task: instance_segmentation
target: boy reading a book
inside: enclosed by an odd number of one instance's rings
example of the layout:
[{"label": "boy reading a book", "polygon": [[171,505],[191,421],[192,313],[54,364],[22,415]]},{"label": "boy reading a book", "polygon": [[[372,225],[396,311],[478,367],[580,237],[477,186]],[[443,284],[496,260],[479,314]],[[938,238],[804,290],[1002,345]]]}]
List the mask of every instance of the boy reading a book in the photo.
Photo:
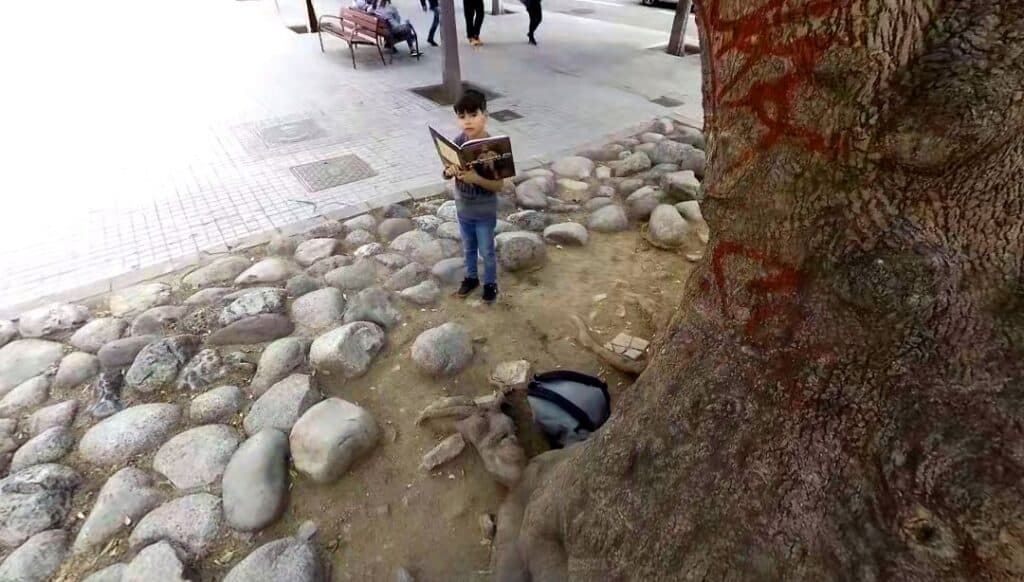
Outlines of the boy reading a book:
[{"label": "boy reading a book", "polygon": [[[445,170],[445,176],[456,180],[455,196],[465,258],[466,276],[457,292],[459,297],[466,297],[480,285],[477,263],[478,252],[484,264],[483,300],[491,304],[497,297],[497,266],[494,237],[497,221],[498,201],[496,193],[503,189],[503,181],[482,177],[475,167],[465,170],[449,164]],[[462,131],[453,142],[460,146],[471,140],[489,137],[486,128],[487,123],[486,98],[481,92],[467,89],[453,107]]]}]

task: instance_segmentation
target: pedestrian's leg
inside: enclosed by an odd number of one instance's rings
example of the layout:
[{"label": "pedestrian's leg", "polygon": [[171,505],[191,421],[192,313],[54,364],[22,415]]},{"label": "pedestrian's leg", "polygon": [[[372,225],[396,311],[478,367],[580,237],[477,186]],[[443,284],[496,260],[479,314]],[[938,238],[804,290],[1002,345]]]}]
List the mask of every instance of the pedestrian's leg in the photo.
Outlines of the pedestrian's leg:
[{"label": "pedestrian's leg", "polygon": [[433,9],[433,18],[431,26],[428,35],[428,45],[436,46],[435,38],[435,34],[439,26],[439,9]]},{"label": "pedestrian's leg", "polygon": [[475,37],[479,44],[479,39],[485,15],[483,0],[473,0],[476,7],[476,16],[474,28],[475,32]]},{"label": "pedestrian's leg", "polygon": [[477,223],[473,221],[466,221],[460,217],[459,222],[462,239],[466,272],[466,278],[473,279],[478,279],[478,262],[477,258],[480,242],[477,235]]},{"label": "pedestrian's leg", "polygon": [[467,38],[471,40],[475,38],[473,31],[473,23],[474,9],[473,0],[464,0],[464,13],[466,24],[466,28]]},{"label": "pedestrian's leg", "polygon": [[497,263],[494,238],[496,227],[496,218],[489,220],[482,220],[475,223],[475,236],[480,256],[483,260],[484,266],[484,284],[489,285],[496,284],[497,280]]}]

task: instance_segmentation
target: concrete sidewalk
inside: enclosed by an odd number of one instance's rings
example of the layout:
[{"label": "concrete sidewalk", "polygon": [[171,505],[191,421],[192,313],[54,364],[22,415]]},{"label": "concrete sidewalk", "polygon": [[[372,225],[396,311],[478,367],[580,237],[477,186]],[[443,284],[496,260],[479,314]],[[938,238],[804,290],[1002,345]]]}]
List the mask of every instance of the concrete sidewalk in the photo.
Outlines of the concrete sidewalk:
[{"label": "concrete sidewalk", "polygon": [[[54,297],[85,297],[182,267],[207,254],[220,253],[325,214],[356,214],[374,206],[437,190],[439,170],[425,126],[454,132],[451,112],[408,91],[440,82],[440,51],[426,46],[422,62],[397,54],[394,66],[383,67],[373,49],[357,48],[358,70],[353,70],[346,45],[329,38],[323,55],[315,35],[296,35],[283,26],[270,1],[184,0],[160,8],[118,1],[74,5],[44,38],[21,29],[0,39],[5,55],[23,55],[8,77],[21,91],[7,95],[1,109],[8,140],[18,148],[7,153],[0,241],[0,317],[12,317],[26,306]],[[510,134],[521,166],[668,113],[700,122],[699,57],[675,58],[649,48],[666,43],[665,33],[557,14],[545,14],[540,48],[525,45],[526,14],[487,17],[483,49],[460,45],[464,78],[501,94],[489,109],[513,111],[520,119],[493,123],[492,132]],[[312,192],[305,187],[295,168],[342,156],[357,156],[362,162],[340,168],[356,181]],[[398,6],[424,36],[430,22],[415,0],[399,0]],[[650,101],[664,96],[682,104],[671,108]],[[341,178],[321,171],[319,178]]]}]

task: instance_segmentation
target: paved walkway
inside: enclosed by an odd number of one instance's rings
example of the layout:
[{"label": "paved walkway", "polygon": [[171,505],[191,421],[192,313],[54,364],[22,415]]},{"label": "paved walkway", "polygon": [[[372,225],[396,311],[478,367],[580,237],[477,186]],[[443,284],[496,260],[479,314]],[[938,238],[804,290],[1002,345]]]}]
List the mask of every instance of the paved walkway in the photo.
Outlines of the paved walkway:
[{"label": "paved walkway", "polygon": [[[393,67],[383,67],[372,50],[359,49],[359,70],[353,71],[345,44],[330,38],[322,55],[315,35],[296,35],[283,26],[272,1],[180,0],[170,5],[116,1],[70,4],[60,18],[48,18],[46,38],[23,27],[0,40],[5,55],[25,54],[7,75],[12,85],[26,90],[7,95],[2,111],[6,142],[19,148],[7,154],[11,167],[2,174],[4,218],[0,225],[0,317],[13,317],[21,308],[54,297],[84,297],[190,264],[204,254],[214,254],[325,214],[353,214],[437,187],[438,167],[425,126],[452,130],[451,111],[411,93],[408,89],[440,82],[440,52],[427,46],[422,63],[398,54]],[[541,48],[525,45],[526,14],[520,13],[488,18],[485,28],[488,45],[477,51],[461,45],[463,77],[501,94],[490,110],[511,110],[522,118],[493,124],[492,131],[510,134],[522,165],[664,114],[700,119],[698,58],[677,59],[648,48],[665,44],[667,33],[556,14],[546,14]],[[358,156],[368,177],[318,191],[306,189],[294,168],[342,156]],[[398,8],[425,33],[429,22],[415,0],[398,0]],[[683,105],[669,108],[650,101],[660,97],[676,98]],[[359,171],[358,162],[343,169]]]}]

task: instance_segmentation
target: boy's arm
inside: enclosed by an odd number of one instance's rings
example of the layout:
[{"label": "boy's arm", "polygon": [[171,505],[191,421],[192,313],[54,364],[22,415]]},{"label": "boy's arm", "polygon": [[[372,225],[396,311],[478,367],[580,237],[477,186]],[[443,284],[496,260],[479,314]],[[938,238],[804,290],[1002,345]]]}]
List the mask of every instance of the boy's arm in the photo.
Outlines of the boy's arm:
[{"label": "boy's arm", "polygon": [[498,193],[504,190],[504,180],[492,180],[484,178],[474,171],[471,170],[462,174],[460,178],[462,181],[479,186],[493,193]]}]

